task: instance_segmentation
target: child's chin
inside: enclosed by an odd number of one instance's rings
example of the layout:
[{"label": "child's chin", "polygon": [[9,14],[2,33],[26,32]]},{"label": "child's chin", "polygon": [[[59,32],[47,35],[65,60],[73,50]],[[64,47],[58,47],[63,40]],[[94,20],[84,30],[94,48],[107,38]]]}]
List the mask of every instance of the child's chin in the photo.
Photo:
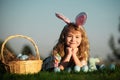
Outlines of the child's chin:
[{"label": "child's chin", "polygon": [[73,46],[69,46],[74,49],[75,48],[77,48],[77,46],[75,46],[71,45]]}]

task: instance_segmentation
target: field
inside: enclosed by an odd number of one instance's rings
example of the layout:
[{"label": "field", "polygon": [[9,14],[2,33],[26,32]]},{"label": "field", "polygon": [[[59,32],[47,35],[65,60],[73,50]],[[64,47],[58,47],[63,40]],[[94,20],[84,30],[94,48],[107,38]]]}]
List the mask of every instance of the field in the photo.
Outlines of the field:
[{"label": "field", "polygon": [[114,70],[104,69],[106,70],[100,70],[92,72],[86,72],[88,73],[82,72],[77,73],[73,72],[70,73],[66,72],[58,72],[60,73],[48,72],[40,71],[39,73],[35,74],[20,75],[16,74],[6,73],[0,72],[0,80],[120,80],[120,67],[116,67],[116,69]]}]

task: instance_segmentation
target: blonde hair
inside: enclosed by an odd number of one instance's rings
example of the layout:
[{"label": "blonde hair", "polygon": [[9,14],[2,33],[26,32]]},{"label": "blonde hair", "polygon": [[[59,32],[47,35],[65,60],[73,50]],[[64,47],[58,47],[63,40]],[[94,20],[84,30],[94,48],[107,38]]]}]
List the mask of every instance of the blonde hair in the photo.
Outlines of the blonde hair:
[{"label": "blonde hair", "polygon": [[70,31],[80,31],[82,35],[81,34],[82,40],[80,46],[77,48],[79,49],[77,53],[78,58],[81,60],[83,60],[83,59],[87,61],[89,56],[89,44],[86,32],[84,28],[82,27],[79,28],[78,26],[73,23],[69,23],[71,24],[67,24],[63,29],[61,33],[57,44],[54,46],[53,51],[53,55],[59,54],[61,57],[64,57],[65,53],[64,48],[65,50],[65,35]]}]

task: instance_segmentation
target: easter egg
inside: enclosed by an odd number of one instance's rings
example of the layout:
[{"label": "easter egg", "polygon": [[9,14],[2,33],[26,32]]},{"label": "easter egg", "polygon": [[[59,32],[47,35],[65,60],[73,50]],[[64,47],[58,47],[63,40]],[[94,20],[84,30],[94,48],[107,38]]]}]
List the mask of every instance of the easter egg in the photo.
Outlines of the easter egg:
[{"label": "easter egg", "polygon": [[23,55],[21,53],[17,55],[17,58],[19,58]]},{"label": "easter egg", "polygon": [[105,65],[103,64],[101,65],[100,65],[99,69],[101,70],[105,69]]},{"label": "easter egg", "polygon": [[66,70],[69,74],[72,70],[70,67],[66,69]]},{"label": "easter egg", "polygon": [[54,68],[54,72],[60,72],[60,68],[56,67]]},{"label": "easter egg", "polygon": [[88,72],[88,66],[84,66],[81,68],[83,72]]},{"label": "easter egg", "polygon": [[80,67],[79,66],[75,66],[74,69],[75,72],[80,72]]},{"label": "easter egg", "polygon": [[20,58],[20,60],[24,60],[28,59],[28,56],[26,55],[22,55]]},{"label": "easter egg", "polygon": [[115,64],[110,64],[110,67],[109,65],[110,70],[115,70]]}]

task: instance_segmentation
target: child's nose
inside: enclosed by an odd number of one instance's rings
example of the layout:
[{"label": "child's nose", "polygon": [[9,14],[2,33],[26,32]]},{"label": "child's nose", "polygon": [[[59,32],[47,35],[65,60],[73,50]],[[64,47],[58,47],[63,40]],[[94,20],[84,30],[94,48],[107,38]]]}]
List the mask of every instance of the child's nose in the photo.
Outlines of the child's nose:
[{"label": "child's nose", "polygon": [[73,43],[76,39],[75,37],[72,37],[72,38]]}]

